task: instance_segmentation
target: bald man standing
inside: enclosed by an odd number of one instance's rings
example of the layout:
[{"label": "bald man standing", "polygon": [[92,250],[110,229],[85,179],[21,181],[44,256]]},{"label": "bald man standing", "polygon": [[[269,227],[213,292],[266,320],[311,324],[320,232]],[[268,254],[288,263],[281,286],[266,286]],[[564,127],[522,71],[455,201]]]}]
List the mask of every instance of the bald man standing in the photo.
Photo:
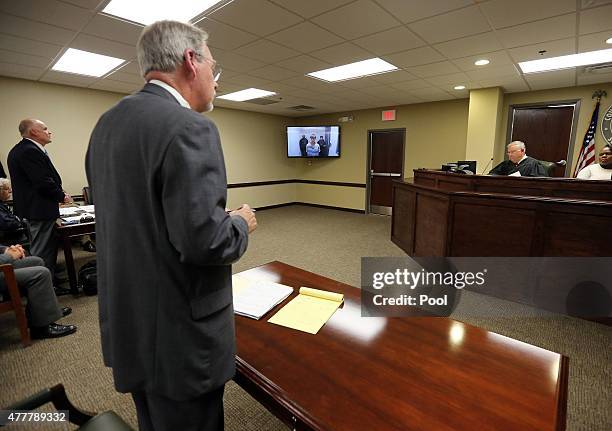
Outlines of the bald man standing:
[{"label": "bald man standing", "polygon": [[[14,211],[17,216],[28,219],[31,229],[32,237],[31,254],[43,259],[47,268],[54,274],[56,262],[58,244],[54,229],[55,222],[59,216],[59,204],[72,202],[71,197],[63,191],[61,178],[48,155],[45,146],[52,142],[52,133],[42,121],[35,119],[23,119],[19,125],[19,132],[23,139],[10,151],[7,160],[13,188]],[[55,293],[65,293],[60,288],[60,292]]]}]

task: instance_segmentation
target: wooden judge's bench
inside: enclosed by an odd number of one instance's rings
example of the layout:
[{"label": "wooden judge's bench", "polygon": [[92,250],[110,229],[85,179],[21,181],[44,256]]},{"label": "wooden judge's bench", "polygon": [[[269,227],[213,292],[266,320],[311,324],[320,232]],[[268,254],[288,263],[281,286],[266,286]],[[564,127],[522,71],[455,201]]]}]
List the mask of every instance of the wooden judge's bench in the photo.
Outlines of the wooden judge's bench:
[{"label": "wooden judge's bench", "polygon": [[411,256],[453,256],[457,257],[482,256],[612,256],[612,181],[592,181],[561,178],[544,178],[465,175],[434,170],[416,169],[413,179],[393,181],[393,208],[391,240]]}]

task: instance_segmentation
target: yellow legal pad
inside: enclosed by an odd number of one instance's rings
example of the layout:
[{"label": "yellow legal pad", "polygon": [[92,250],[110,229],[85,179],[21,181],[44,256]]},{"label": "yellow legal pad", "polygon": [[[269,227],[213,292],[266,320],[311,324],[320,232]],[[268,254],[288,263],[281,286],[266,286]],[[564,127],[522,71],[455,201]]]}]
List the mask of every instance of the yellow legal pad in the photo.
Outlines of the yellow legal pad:
[{"label": "yellow legal pad", "polygon": [[302,331],[307,333],[316,334],[325,323],[329,320],[336,310],[343,303],[343,295],[338,293],[331,292],[305,287],[299,288],[299,295],[277,312],[268,322]]}]

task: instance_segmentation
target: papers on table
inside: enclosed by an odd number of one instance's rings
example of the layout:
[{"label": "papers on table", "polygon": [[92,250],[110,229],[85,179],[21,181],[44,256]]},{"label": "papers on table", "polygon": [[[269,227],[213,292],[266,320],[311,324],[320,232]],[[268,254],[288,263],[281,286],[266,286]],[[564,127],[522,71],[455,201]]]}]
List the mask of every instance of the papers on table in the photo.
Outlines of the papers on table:
[{"label": "papers on table", "polygon": [[94,210],[95,206],[93,205],[83,205],[77,208],[79,209],[86,212],[90,213],[94,213],[96,211]]},{"label": "papers on table", "polygon": [[508,175],[509,176],[516,176],[521,177],[521,175],[519,171],[517,171],[513,173]]},{"label": "papers on table", "polygon": [[268,281],[253,279],[237,275],[232,276],[233,290],[233,302],[235,315],[236,314],[256,319],[259,319],[266,313],[290,295],[293,291],[292,287]]},{"label": "papers on table", "polygon": [[299,291],[300,294],[275,314],[268,322],[298,330],[312,334],[316,334],[320,329],[331,317],[343,301],[343,295],[338,293],[331,292],[305,287],[301,287]]},{"label": "papers on table", "polygon": [[[95,219],[95,214],[94,205],[85,205],[81,206],[59,207],[61,222],[62,225],[67,225],[80,223],[82,218],[88,218]],[[94,221],[92,220],[85,220],[88,221]]]}]

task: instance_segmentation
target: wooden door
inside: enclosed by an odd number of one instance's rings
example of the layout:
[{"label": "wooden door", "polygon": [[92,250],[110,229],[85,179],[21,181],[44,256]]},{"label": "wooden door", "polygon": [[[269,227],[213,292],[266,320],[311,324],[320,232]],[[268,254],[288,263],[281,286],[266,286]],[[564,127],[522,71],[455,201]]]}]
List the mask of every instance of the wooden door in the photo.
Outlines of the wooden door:
[{"label": "wooden door", "polygon": [[392,211],[392,180],[403,178],[404,145],[405,137],[405,130],[392,129],[394,130],[381,130],[369,132],[370,153],[369,168],[369,212],[380,214],[390,215]]},{"label": "wooden door", "polygon": [[[517,108],[513,109],[511,141],[519,140],[525,142],[527,155],[540,160],[556,162],[562,160],[568,161],[568,151],[570,146],[575,105],[560,105],[552,106]],[[553,173],[554,177],[565,177],[566,169],[558,166]]]}]

